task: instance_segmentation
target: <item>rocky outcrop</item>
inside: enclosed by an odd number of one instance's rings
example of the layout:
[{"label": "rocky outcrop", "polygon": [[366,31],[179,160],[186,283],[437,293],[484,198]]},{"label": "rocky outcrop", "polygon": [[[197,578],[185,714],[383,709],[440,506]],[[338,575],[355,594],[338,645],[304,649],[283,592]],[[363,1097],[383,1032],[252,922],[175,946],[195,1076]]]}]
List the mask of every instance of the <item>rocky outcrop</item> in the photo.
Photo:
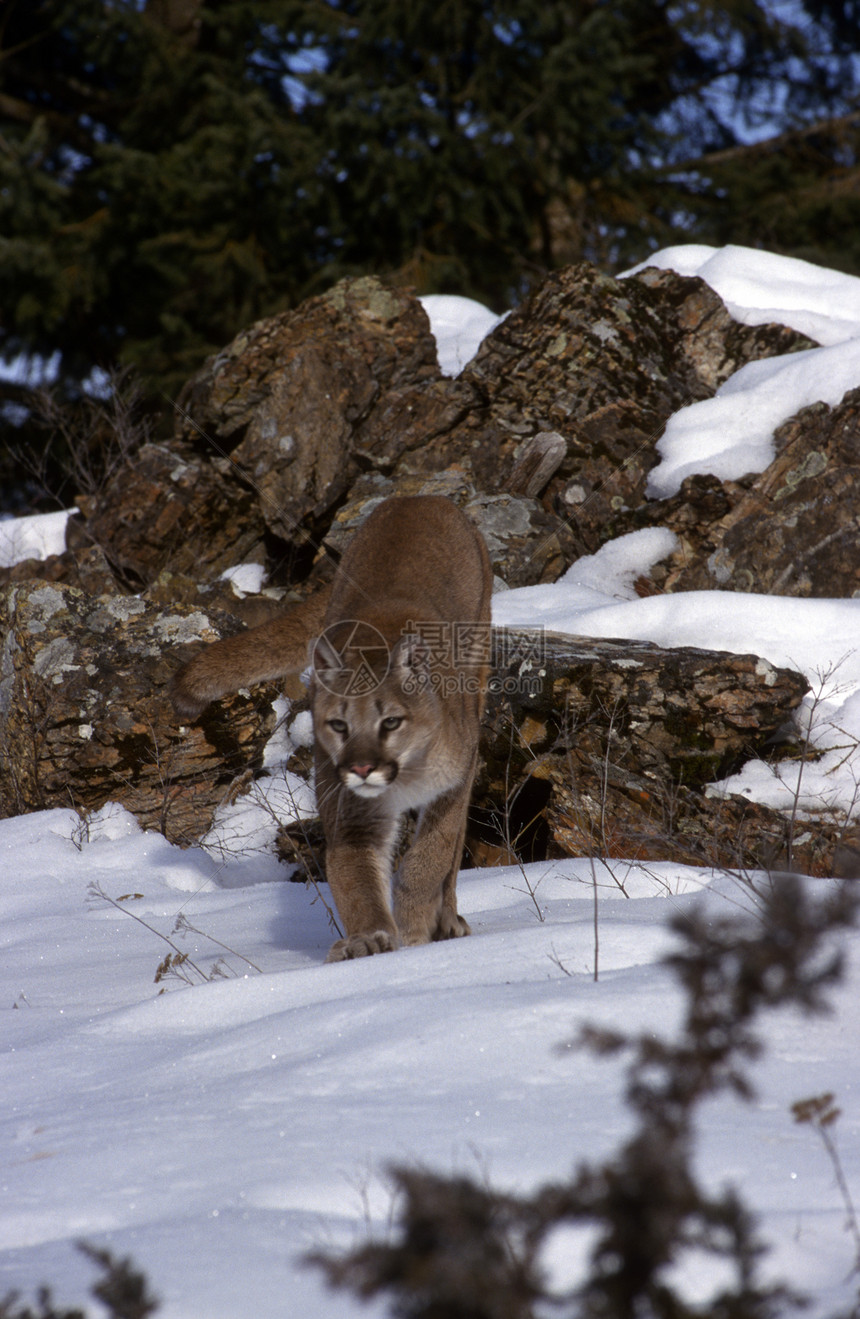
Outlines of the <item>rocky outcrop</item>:
[{"label": "rocky outcrop", "polygon": [[749,360],[810,346],[803,337],[781,326],[745,327],[732,321],[720,299],[701,281],[658,270],[619,282],[583,263],[557,273],[491,333],[475,359],[457,379],[441,378],[426,315],[417,300],[372,278],[347,281],[299,308],[254,324],[206,364],[184,389],[176,408],[176,439],[170,444],[150,445],[118,468],[100,494],[80,500],[75,543],[100,545],[125,589],[145,587],[165,570],[211,581],[226,567],[242,561],[269,562],[282,586],[302,589],[316,553],[341,507],[357,497],[356,480],[377,478],[369,490],[395,492],[463,483],[485,496],[540,500],[543,510],[486,516],[496,527],[508,520],[515,542],[530,533],[554,538],[553,551],[538,565],[514,548],[496,556],[499,575],[511,587],[546,579],[630,526],[632,512],[643,503],[646,477],[657,460],[656,440],[672,411],[710,395],[733,371]]},{"label": "rocky outcrop", "polygon": [[[750,655],[734,655],[689,648],[666,649],[643,642],[586,639],[541,632],[504,631],[497,637],[497,661],[488,702],[484,765],[474,796],[479,832],[490,847],[500,844],[515,856],[531,850],[540,856],[595,855],[653,860],[666,857],[726,867],[774,865],[785,857],[784,823],[774,812],[758,811],[755,830],[746,825],[746,804],[707,795],[707,785],[730,774],[776,739],[809,686],[801,676]],[[832,840],[822,848],[825,857],[832,855]],[[806,862],[820,864],[821,858],[806,854]]]},{"label": "rocky outcrop", "polygon": [[572,557],[573,535],[564,522],[548,513],[537,499],[507,493],[493,494],[481,493],[456,469],[452,468],[435,476],[400,476],[390,479],[377,474],[360,478],[352,488],[349,500],[336,516],[323,542],[323,549],[330,562],[339,558],[350,536],[377,503],[393,495],[438,494],[446,496],[462,507],[480,529],[486,543],[493,572],[501,585],[514,579],[524,585],[555,581]]},{"label": "rocky outcrop", "polygon": [[408,461],[413,469],[437,459],[463,464],[481,490],[516,479],[516,468],[533,437],[548,430],[563,437],[566,453],[543,492],[545,501],[571,523],[579,553],[590,553],[627,527],[625,513],[643,502],[647,475],[657,461],[656,442],[669,416],[682,406],[711,396],[719,385],[747,361],[809,347],[809,341],[782,326],[744,327],[732,321],[719,297],[700,280],[652,270],[619,282],[582,263],[552,275],[524,305],[499,324],[458,380],[473,389],[477,402],[432,450],[422,449]]},{"label": "rocky outcrop", "polygon": [[118,586],[134,590],[150,585],[162,571],[191,574],[205,581],[244,560],[264,557],[265,526],[256,499],[225,464],[198,458],[186,446],[146,445],[127,463],[116,469],[98,494],[76,498],[80,514],[72,520],[67,535],[72,548],[97,546],[112,569]]},{"label": "rocky outcrop", "polygon": [[837,407],[814,404],[777,429],[774,438],[776,458],[764,472],[741,485],[717,482],[714,478],[692,478],[660,519],[680,536],[679,550],[661,567],[660,584],[664,590],[716,589],[812,597],[857,596],[860,587],[860,389],[849,392]]},{"label": "rocky outcrop", "polygon": [[[201,836],[219,802],[254,779],[273,723],[270,688],[219,703],[188,729],[177,726],[165,695],[169,676],[203,642],[261,620],[329,579],[351,533],[378,501],[392,494],[443,493],[463,507],[483,531],[499,587],[554,581],[570,563],[621,533],[646,525],[670,526],[681,548],[638,584],[643,592],[710,588],[850,595],[860,590],[856,551],[860,390],[834,408],[808,408],[777,432],[777,458],[766,473],[737,482],[691,477],[676,496],[657,505],[644,495],[660,432],[674,410],[708,396],[745,362],[810,346],[785,326],[739,326],[704,282],[653,269],[619,282],[582,263],[559,272],[497,327],[459,378],[441,377],[426,316],[416,298],[371,278],[346,281],[298,308],[250,326],[191,379],[177,403],[175,434],[127,456],[97,493],[80,498],[64,555],[4,572],[0,698],[0,809],[5,815],[57,804],[93,809],[112,797],[178,842]],[[713,794],[707,786],[755,755],[771,755],[803,693],[804,679],[752,657],[546,636],[540,656],[526,633],[500,636],[469,841],[473,861],[594,854],[748,865],[799,863],[817,874],[856,847],[823,825],[801,846],[778,813]],[[265,594],[236,592],[221,574],[240,563],[261,564],[268,581]],[[313,829],[284,839],[285,856],[302,852]],[[307,754],[299,753],[293,767],[308,772]]]},{"label": "rocky outcrop", "polygon": [[413,297],[370,278],[344,282],[298,309],[257,323],[211,360],[189,384],[179,400],[178,434],[190,442],[204,441],[208,451],[230,459],[238,475],[254,493],[267,528],[286,541],[301,541],[333,512],[360,470],[359,456],[366,450],[371,421],[379,410],[386,417],[399,398],[439,376],[435,348],[426,315]]},{"label": "rocky outcrop", "polygon": [[[495,632],[493,673],[481,743],[482,762],[476,783],[465,846],[471,865],[512,863],[570,856],[659,860],[743,870],[800,866],[810,874],[833,874],[835,854],[848,863],[844,838],[831,822],[798,834],[779,812],[709,790],[708,784],[731,773],[752,757],[769,754],[775,743],[783,754],[791,716],[808,688],[803,677],[750,655],[733,655],[689,648],[665,649],[648,643],[580,638],[544,632],[503,629]],[[325,841],[317,828],[304,822],[284,828],[279,842],[282,858],[317,878]],[[308,774],[311,760],[303,747],[287,764],[294,773]],[[288,719],[302,718],[307,703],[298,702]]]},{"label": "rocky outcrop", "polygon": [[178,726],[165,693],[178,655],[189,644],[211,641],[238,629],[235,620],[178,605],[166,611],[130,596],[92,596],[70,586],[32,582],[7,588],[2,619],[3,647],[0,662],[0,798],[5,816],[61,805],[87,812],[111,800],[120,801],[148,827],[157,828],[173,841],[190,842],[198,838],[234,781],[260,766],[264,745],[273,728],[272,689],[258,689],[214,706],[191,729]]}]

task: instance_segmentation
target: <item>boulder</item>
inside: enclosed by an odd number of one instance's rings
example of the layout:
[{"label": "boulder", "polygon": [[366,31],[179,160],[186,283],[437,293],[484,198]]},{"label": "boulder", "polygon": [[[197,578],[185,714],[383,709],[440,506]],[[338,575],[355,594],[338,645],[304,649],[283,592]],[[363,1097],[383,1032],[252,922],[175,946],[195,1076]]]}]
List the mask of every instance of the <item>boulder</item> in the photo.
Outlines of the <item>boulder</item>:
[{"label": "boulder", "polygon": [[[495,637],[496,660],[485,722],[484,763],[474,794],[476,854],[481,855],[481,844],[522,859],[587,855],[633,859],[665,859],[729,867],[774,864],[789,843],[782,816],[711,793],[707,785],[730,774],[750,758],[774,753],[772,745],[809,687],[804,677],[755,657],[687,648],[666,649],[644,642],[598,640],[537,631],[501,630]],[[832,861],[834,837],[825,851]]]},{"label": "boulder", "polygon": [[720,483],[714,478],[693,478],[662,513],[657,509],[652,516],[678,533],[679,549],[656,574],[661,589],[672,591],[713,588],[780,595],[815,597],[850,597],[860,594],[860,390],[852,390],[835,408],[818,402],[782,425],[773,436],[777,456],[765,471],[743,483]]},{"label": "boulder", "polygon": [[390,396],[439,379],[435,348],[427,317],[417,300],[406,293],[385,287],[377,278],[347,280],[297,309],[256,323],[208,362],[186,387],[179,401],[178,435],[186,441],[205,445],[205,451],[227,457],[248,489],[255,493],[260,514],[269,530],[284,541],[303,543],[333,511],[360,470],[354,450],[362,448],[361,429],[378,406],[392,407]]},{"label": "boulder", "polygon": [[0,567],[0,588],[12,583],[37,580],[72,585],[90,594],[112,593],[121,589],[104,553],[98,545],[85,544],[78,549],[67,549],[59,554],[54,554],[43,560],[25,559],[9,567]]},{"label": "boulder", "polygon": [[[415,297],[372,278],[345,281],[292,311],[257,322],[204,365],[179,398],[175,438],[145,445],[114,470],[100,491],[80,498],[64,555],[6,570],[0,680],[0,809],[6,814],[60,804],[91,810],[112,797],[178,842],[201,837],[219,801],[254,778],[273,719],[270,687],[219,702],[188,730],[177,726],[165,694],[169,678],[199,644],[263,620],[329,579],[349,537],[376,502],[390,494],[443,493],[457,502],[482,529],[499,587],[554,581],[569,564],[624,531],[655,523],[675,529],[682,549],[638,584],[643,592],[708,586],[813,594],[854,594],[860,587],[856,553],[859,390],[836,408],[809,408],[779,430],[776,462],[762,476],[731,483],[694,476],[671,501],[649,502],[643,493],[662,427],[673,410],[706,397],[747,361],[806,348],[810,342],[784,326],[738,326],[706,284],[662,270],[614,280],[583,263],[558,272],[497,327],[457,379],[441,377],[426,316]],[[707,786],[767,749],[803,696],[804,679],[752,657],[548,636],[509,632],[500,636],[469,845],[474,859],[592,854],[767,865],[798,859],[812,871],[853,864],[856,839],[843,840],[834,862],[834,838],[823,823],[801,853],[780,814],[716,795]],[[241,598],[221,575],[230,567],[254,561],[267,571],[266,590]],[[293,768],[309,770],[305,752]]]},{"label": "boulder", "polygon": [[447,430],[422,437],[414,425],[393,473],[435,472],[456,464],[480,490],[518,492],[536,437],[548,433],[560,438],[546,482],[529,490],[569,524],[578,554],[594,552],[606,540],[628,528],[628,512],[643,502],[647,474],[657,461],[656,441],[670,415],[684,404],[712,396],[718,386],[745,362],[810,347],[808,339],[781,325],[746,327],[732,320],[720,298],[701,280],[654,269],[624,280],[612,279],[584,261],[551,275],[530,298],[497,326],[458,378],[457,409],[449,392],[447,406],[461,415]]},{"label": "boulder", "polygon": [[[466,842],[469,864],[484,865],[591,855],[607,859],[664,860],[734,869],[783,867],[788,859],[813,873],[831,873],[839,835],[834,827],[794,833],[781,813],[712,791],[710,783],[731,773],[751,757],[773,755],[808,685],[802,676],[757,658],[690,648],[665,649],[649,643],[590,639],[538,631],[499,629],[494,632],[494,664],[481,741],[482,764],[476,781]],[[281,857],[318,880],[325,842],[315,821],[304,821],[281,830]],[[287,762],[290,772],[308,776],[311,762],[304,746]],[[307,704],[300,702],[290,712],[289,721],[302,716]]]},{"label": "boulder", "polygon": [[116,470],[100,494],[79,499],[78,542],[100,544],[121,582],[134,591],[166,570],[212,580],[227,566],[254,558],[269,565],[282,584],[300,588],[335,515],[364,473],[391,480],[395,489],[445,476],[468,482],[484,495],[541,500],[555,551],[539,565],[509,556],[501,576],[510,586],[548,579],[550,561],[556,573],[628,526],[630,510],[643,503],[646,475],[656,461],[655,442],[669,414],[686,403],[706,397],[745,361],[808,346],[808,341],[782,326],[744,327],[732,321],[720,299],[702,281],[655,270],[619,282],[582,263],[555,274],[487,338],[477,356],[455,380],[440,377],[426,314],[415,297],[370,278],[347,280],[296,309],[255,323],[206,363],[184,389],[176,406],[176,440],[149,446]]},{"label": "boulder", "polygon": [[354,531],[380,501],[394,495],[434,494],[446,496],[459,505],[478,526],[486,543],[493,572],[501,586],[513,581],[525,585],[555,581],[572,556],[572,536],[565,522],[546,510],[538,500],[508,493],[483,494],[457,469],[449,469],[435,476],[401,476],[388,478],[375,474],[362,477],[352,487],[349,500],[338,512],[323,542],[323,552],[336,562]]},{"label": "boulder", "polygon": [[[500,846],[519,858],[589,854],[688,860],[693,856],[726,865],[755,855],[752,844],[741,847],[737,810],[708,796],[705,786],[758,753],[796,707],[807,687],[802,677],[752,657],[505,630],[496,633],[494,673],[482,745],[484,764],[476,789],[470,845],[476,859],[498,856]],[[216,703],[191,727],[178,726],[165,695],[169,677],[200,644],[235,632],[241,624],[228,613],[117,595],[91,596],[71,586],[34,581],[6,588],[0,695],[0,800],[4,816],[69,803],[85,813],[115,799],[174,842],[193,842],[208,829],[217,805],[248,786],[262,766],[265,745],[274,725],[272,685]],[[289,768],[308,775],[309,759],[303,751]],[[772,813],[767,817],[769,848],[778,830]]]},{"label": "boulder", "polygon": [[228,467],[197,456],[188,447],[146,443],[130,461],[116,468],[97,495],[76,497],[80,514],[69,521],[67,543],[76,546],[98,545],[120,583],[132,591],[148,586],[164,571],[188,573],[206,581],[242,561],[265,561],[265,526],[254,496]]},{"label": "boulder", "polygon": [[3,817],[56,806],[71,806],[85,813],[115,799],[132,811],[144,826],[158,829],[174,842],[191,843],[205,831],[217,806],[236,779],[259,766],[266,741],[274,725],[270,689],[257,689],[214,706],[191,729],[178,726],[167,699],[167,684],[194,644],[215,640],[238,629],[237,620],[181,606],[166,610],[130,596],[92,596],[68,585],[30,582],[7,587],[2,603],[3,652],[0,661],[0,813]]}]

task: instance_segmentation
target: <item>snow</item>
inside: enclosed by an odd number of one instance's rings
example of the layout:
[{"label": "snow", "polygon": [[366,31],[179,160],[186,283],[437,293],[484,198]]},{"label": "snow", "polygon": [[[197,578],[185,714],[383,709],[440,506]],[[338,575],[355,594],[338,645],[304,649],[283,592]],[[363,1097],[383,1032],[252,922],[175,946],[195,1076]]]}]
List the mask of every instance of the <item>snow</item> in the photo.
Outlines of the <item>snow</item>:
[{"label": "snow", "polygon": [[481,342],[504,317],[495,315],[481,304],[471,299],[450,295],[426,295],[420,300],[431,322],[431,330],[436,340],[439,365],[444,375],[456,376],[474,356]]},{"label": "snow", "polygon": [[657,446],[663,460],[649,475],[647,490],[649,497],[666,498],[677,491],[686,477],[706,470],[727,481],[763,471],[776,456],[772,437],[777,428],[801,409],[819,401],[835,406],[860,380],[860,337],[829,348],[821,348],[749,363],[733,375],[710,399],[691,404],[672,415]]},{"label": "snow", "polygon": [[[271,852],[275,816],[299,818],[312,809],[307,788],[280,768],[289,740],[308,741],[307,722],[273,741],[256,800],[242,799],[221,811],[206,848],[178,849],[112,804],[85,822],[65,808],[0,821],[0,908],[3,1106],[0,1112],[0,1293],[51,1284],[58,1306],[83,1303],[94,1272],[73,1244],[82,1237],[134,1258],[161,1299],[163,1319],[351,1319],[383,1315],[386,1307],[330,1292],[300,1258],[310,1249],[347,1247],[385,1229],[393,1208],[384,1170],[393,1163],[423,1163],[525,1192],[584,1160],[608,1156],[631,1128],[621,1097],[620,1064],[558,1049],[585,1022],[670,1034],[681,1010],[678,990],[660,960],[671,944],[665,920],[694,903],[754,907],[748,878],[676,865],[579,860],[463,873],[457,891],[473,937],[351,963],[323,964],[332,937],[325,892],[288,882]],[[790,1103],[830,1089],[843,1113],[832,1129],[848,1184],[860,1200],[860,1016],[860,932],[847,938],[848,970],[827,1017],[810,1022],[787,1010],[762,1023],[767,1049],[753,1071],[757,1095],[750,1105],[728,1097],[709,1102],[699,1124],[696,1169],[715,1191],[731,1181],[756,1214],[771,1249],[764,1269],[812,1294],[812,1317],[849,1309],[856,1296],[853,1245],[833,1168],[813,1131],[792,1122]],[[860,600],[798,600],[713,591],[639,599],[633,582],[674,546],[672,533],[658,527],[618,539],[574,565],[556,585],[507,591],[493,597],[496,622],[758,654],[766,681],[769,664],[792,664],[814,684],[801,717],[823,759],[804,767],[800,806],[855,810],[860,769]],[[842,343],[849,354],[860,329],[854,279],[746,249],[676,249],[655,259],[721,282],[737,305],[829,320],[834,336],[815,335],[827,348],[742,373],[721,394],[726,430],[753,405],[763,435],[770,423],[761,391],[807,398],[845,364],[844,388],[860,382],[851,357],[821,358]],[[62,524],[27,519],[0,523],[0,562],[15,562],[25,545],[55,553]],[[748,764],[729,786],[756,799],[790,804],[797,762],[777,769]],[[557,1279],[574,1277],[585,1256],[587,1234],[559,1231],[545,1262]],[[677,1266],[686,1293],[706,1300],[720,1280],[712,1262],[686,1257]],[[158,964],[179,949],[210,979],[190,985],[174,975],[155,983]],[[711,463],[701,429],[688,429],[677,467]],[[467,302],[468,347],[451,352],[455,364],[475,350],[474,316]],[[456,338],[457,307],[447,304],[445,335]]]},{"label": "snow", "polygon": [[65,535],[67,520],[76,510],[72,509],[24,518],[5,517],[0,519],[0,567],[9,567],[29,558],[42,559],[61,553],[65,550]]},{"label": "snow", "polygon": [[263,565],[255,563],[244,563],[228,569],[221,574],[221,578],[230,582],[232,589],[240,598],[245,595],[258,593],[262,590],[266,575],[266,571]]},{"label": "snow", "polygon": [[[333,1316],[383,1313],[327,1292],[297,1259],[313,1246],[346,1246],[386,1223],[392,1206],[382,1173],[391,1162],[424,1161],[435,1168],[490,1176],[496,1185],[525,1191],[586,1157],[606,1156],[629,1129],[615,1065],[557,1053],[583,1021],[668,1031],[678,1011],[678,995],[658,960],[670,945],[663,921],[713,877],[673,865],[597,867],[600,921],[599,980],[594,981],[592,873],[588,861],[466,873],[460,883],[461,907],[473,926],[473,938],[333,967],[321,964],[331,936],[325,911],[299,884],[257,883],[236,889],[213,883],[212,865],[202,852],[179,852],[114,808],[91,820],[87,838],[72,811],[55,810],[2,824],[4,965],[3,1196],[0,1205],[0,1291],[51,1279],[59,1302],[78,1303],[91,1272],[71,1244],[82,1236],[134,1257],[147,1270],[167,1317]],[[829,1087],[845,1109],[837,1134],[848,1179],[859,1173],[855,1058],[860,1043],[856,971],[835,997],[835,1013],[814,1026],[783,1014],[756,1077],[759,1099],[740,1112],[734,1102],[715,1103],[701,1134],[700,1167],[716,1186],[729,1176],[760,1213],[776,1251],[773,1265],[831,1302],[844,1295],[852,1251],[829,1166],[809,1132],[793,1126],[787,1105]],[[152,929],[169,935],[180,912],[204,935],[173,936],[206,971],[224,955],[233,977],[159,993],[152,976],[166,949]],[[260,974],[209,941],[210,934],[257,964]],[[723,878],[726,902],[744,901],[744,887]],[[86,897],[97,884],[125,910]],[[568,1249],[555,1265],[559,1275],[573,1266]]]}]

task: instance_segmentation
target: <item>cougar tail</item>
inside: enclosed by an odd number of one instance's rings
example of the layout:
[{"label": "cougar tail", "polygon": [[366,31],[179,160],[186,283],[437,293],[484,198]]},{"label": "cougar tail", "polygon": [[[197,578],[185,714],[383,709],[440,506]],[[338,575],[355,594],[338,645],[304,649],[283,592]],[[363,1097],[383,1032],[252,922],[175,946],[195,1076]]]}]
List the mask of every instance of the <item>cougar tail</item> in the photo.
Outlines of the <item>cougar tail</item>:
[{"label": "cougar tail", "polygon": [[170,697],[177,716],[186,719],[196,719],[210,703],[243,687],[282,678],[288,674],[301,672],[307,665],[309,642],[322,630],[324,617],[331,591],[327,588],[307,598],[282,616],[231,637],[212,643],[179,670],[171,682]]}]

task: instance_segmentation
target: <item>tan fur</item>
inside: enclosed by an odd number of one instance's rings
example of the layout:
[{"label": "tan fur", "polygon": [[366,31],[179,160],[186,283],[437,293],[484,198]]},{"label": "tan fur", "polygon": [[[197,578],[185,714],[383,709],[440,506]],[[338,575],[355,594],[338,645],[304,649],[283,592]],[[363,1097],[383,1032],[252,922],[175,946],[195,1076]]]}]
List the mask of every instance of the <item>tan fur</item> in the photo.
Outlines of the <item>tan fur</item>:
[{"label": "tan fur", "polygon": [[[457,912],[455,888],[475,767],[488,659],[481,644],[489,641],[491,574],[484,543],[471,522],[447,498],[427,496],[394,498],[381,503],[355,534],[339,567],[329,597],[309,600],[286,616],[209,647],[177,674],[172,695],[178,714],[194,718],[211,700],[243,686],[300,671],[307,664],[308,640],[323,634],[311,649],[317,799],[326,837],[326,872],[346,934],[330,950],[328,961],[342,960],[469,933],[469,926]],[[419,812],[414,841],[393,878],[392,856],[402,815],[411,808]]]},{"label": "tan fur", "polygon": [[300,673],[307,666],[309,639],[321,631],[331,595],[330,587],[293,607],[288,613],[209,646],[201,652],[175,675],[169,691],[175,711],[182,718],[195,720],[211,702],[244,687],[279,679],[291,673]]}]

